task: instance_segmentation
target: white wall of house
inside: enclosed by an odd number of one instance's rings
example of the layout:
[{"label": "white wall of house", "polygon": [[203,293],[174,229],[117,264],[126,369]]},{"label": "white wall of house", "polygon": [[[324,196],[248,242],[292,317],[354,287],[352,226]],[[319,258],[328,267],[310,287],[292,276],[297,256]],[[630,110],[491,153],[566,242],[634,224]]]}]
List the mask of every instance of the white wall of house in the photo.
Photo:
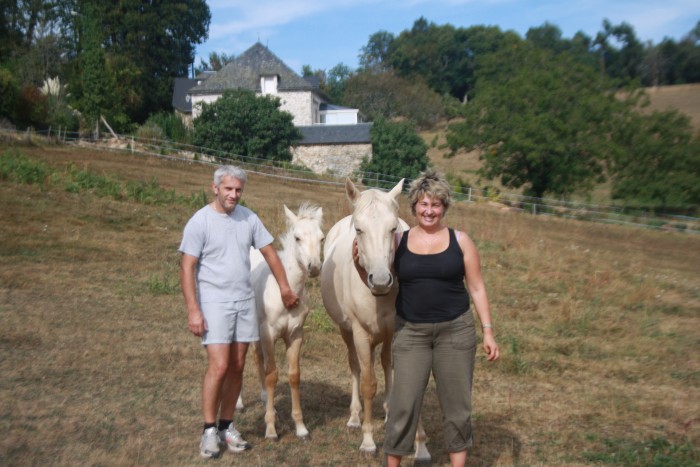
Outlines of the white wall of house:
[{"label": "white wall of house", "polygon": [[333,125],[356,124],[358,123],[358,113],[357,109],[349,109],[345,110],[339,110],[321,111],[319,120],[321,124]]}]

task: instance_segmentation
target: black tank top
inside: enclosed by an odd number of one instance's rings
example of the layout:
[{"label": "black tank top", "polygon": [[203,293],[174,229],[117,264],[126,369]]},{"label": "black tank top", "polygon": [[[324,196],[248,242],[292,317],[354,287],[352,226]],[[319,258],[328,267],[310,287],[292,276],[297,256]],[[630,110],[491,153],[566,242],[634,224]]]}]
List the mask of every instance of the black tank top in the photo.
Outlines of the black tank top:
[{"label": "black tank top", "polygon": [[405,231],[395,255],[394,264],[399,284],[399,290],[396,302],[397,315],[410,322],[434,323],[452,320],[469,310],[469,296],[464,285],[465,271],[462,251],[457,241],[454,230],[449,228],[449,243],[447,249],[440,253],[421,255],[412,253],[407,246],[409,231]]}]

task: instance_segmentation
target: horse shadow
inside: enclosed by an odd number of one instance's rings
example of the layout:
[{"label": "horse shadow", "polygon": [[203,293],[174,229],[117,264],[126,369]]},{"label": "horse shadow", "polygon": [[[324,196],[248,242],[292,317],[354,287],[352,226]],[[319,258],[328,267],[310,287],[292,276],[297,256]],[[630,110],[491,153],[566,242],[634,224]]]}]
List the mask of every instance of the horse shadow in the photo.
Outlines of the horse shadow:
[{"label": "horse shadow", "polygon": [[[469,465],[484,467],[506,464],[516,465],[520,463],[522,445],[518,435],[506,427],[509,423],[509,416],[495,412],[478,414],[472,421],[473,433],[473,445],[469,450]],[[332,428],[345,427],[345,422],[349,414],[350,391],[342,386],[319,381],[302,381],[302,406],[305,423],[311,434],[311,440],[320,433],[333,432]],[[449,465],[449,455],[444,446],[442,430],[442,414],[436,399],[428,388],[422,411],[423,420],[428,437],[428,448],[432,457],[432,465]],[[282,438],[295,436],[294,425],[291,419],[291,399],[288,385],[280,384],[276,392],[275,405],[278,415],[278,435]],[[384,395],[380,390],[373,401],[373,412],[378,415],[377,422],[382,423],[384,415],[383,405]],[[375,434],[375,440],[381,452],[384,432],[380,429]],[[264,411],[261,411],[256,421],[264,427]],[[413,462],[412,456],[404,460],[403,465],[420,465]]]}]

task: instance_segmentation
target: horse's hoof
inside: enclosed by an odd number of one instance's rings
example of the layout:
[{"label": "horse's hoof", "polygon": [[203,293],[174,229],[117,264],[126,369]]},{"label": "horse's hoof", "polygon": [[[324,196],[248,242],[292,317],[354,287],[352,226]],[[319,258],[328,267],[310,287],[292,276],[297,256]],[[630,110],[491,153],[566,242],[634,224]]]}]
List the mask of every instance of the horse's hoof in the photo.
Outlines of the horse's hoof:
[{"label": "horse's hoof", "polygon": [[306,443],[310,441],[311,440],[310,435],[311,434],[307,434],[305,435],[297,435],[297,437],[302,443]]},{"label": "horse's hoof", "polygon": [[361,446],[360,450],[361,454],[366,458],[370,459],[371,458],[375,458],[377,453],[377,451],[376,447],[373,449],[363,449]]},{"label": "horse's hoof", "polygon": [[361,423],[352,421],[348,421],[346,425],[348,429],[357,429],[361,427]]}]

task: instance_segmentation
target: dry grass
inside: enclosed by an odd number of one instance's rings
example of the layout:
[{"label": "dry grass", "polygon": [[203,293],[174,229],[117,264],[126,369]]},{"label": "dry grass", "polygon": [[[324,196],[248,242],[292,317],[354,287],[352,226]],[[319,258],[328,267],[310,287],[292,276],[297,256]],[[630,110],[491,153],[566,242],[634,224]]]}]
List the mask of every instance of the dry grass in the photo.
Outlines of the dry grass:
[{"label": "dry grass", "polygon": [[[449,224],[468,231],[479,245],[503,358],[495,365],[478,358],[474,392],[475,445],[470,452],[471,465],[580,465],[602,463],[675,465],[700,463],[700,354],[700,237],[606,226],[498,211],[485,205],[456,206],[448,215]],[[203,350],[187,331],[184,305],[178,289],[178,246],[182,228],[194,209],[180,204],[153,206],[99,197],[89,192],[69,193],[54,185],[36,186],[0,181],[0,421],[0,463],[4,465],[134,465],[138,464],[203,465],[197,454],[200,384],[205,362]],[[258,389],[251,357],[243,393],[249,406],[237,416],[239,426],[255,449],[240,455],[226,454],[218,463],[238,465],[380,465],[380,460],[359,455],[360,432],[346,430],[350,390],[344,345],[322,309],[316,280],[309,283],[314,309],[307,323],[302,359],[302,404],[312,440],[304,444],[295,439],[287,387],[277,392],[279,443],[264,441],[263,407],[256,402]],[[211,168],[72,148],[20,148],[31,160],[44,160],[60,171],[67,163],[125,181],[157,179],[161,185],[187,195],[209,185]],[[341,188],[294,183],[251,175],[244,198],[275,234],[283,230],[282,202],[294,210],[306,199],[324,206],[325,229],[349,211]],[[431,389],[423,407],[430,448],[437,466],[449,462],[442,443],[439,406]],[[378,445],[383,441],[380,385],[375,430]]]}]

